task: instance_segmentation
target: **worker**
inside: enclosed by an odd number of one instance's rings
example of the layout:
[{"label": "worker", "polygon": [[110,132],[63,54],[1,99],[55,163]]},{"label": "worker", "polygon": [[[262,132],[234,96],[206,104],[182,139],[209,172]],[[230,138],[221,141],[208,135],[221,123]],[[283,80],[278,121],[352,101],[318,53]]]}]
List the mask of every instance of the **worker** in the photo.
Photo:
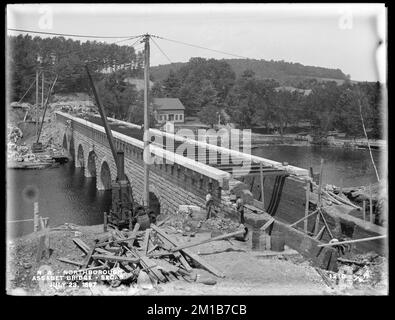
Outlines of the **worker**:
[{"label": "worker", "polygon": [[206,220],[210,218],[211,218],[211,211],[213,210],[213,206],[214,202],[213,201],[211,191],[210,193],[210,190],[206,196],[206,209],[207,215]]},{"label": "worker", "polygon": [[244,203],[243,199],[239,196],[237,196],[236,204],[236,208],[240,215],[240,223],[244,225],[245,222],[244,217]]}]

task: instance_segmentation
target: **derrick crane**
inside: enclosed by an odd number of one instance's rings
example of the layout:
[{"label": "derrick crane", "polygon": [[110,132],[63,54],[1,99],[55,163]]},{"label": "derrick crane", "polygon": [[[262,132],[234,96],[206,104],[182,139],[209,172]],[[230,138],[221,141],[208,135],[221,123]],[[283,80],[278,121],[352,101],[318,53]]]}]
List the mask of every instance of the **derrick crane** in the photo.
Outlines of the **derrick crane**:
[{"label": "derrick crane", "polygon": [[137,221],[140,225],[140,230],[149,227],[150,221],[154,222],[155,216],[149,209],[134,202],[131,185],[124,172],[124,151],[116,150],[111,130],[109,126],[105,112],[98,95],[92,78],[87,65],[85,65],[89,80],[103,124],[109,144],[117,169],[116,181],[112,181],[112,205],[107,219],[108,223],[115,226],[120,229],[125,228],[133,229],[132,228]]}]

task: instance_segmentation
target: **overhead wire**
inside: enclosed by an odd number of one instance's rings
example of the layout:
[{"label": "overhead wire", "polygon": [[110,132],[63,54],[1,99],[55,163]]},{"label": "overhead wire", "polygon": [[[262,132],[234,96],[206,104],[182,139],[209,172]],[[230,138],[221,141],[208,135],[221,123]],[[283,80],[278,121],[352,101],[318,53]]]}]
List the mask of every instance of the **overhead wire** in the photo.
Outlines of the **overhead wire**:
[{"label": "overhead wire", "polygon": [[214,52],[221,53],[227,55],[245,59],[250,59],[250,58],[236,54],[231,53],[219,50],[209,48],[198,45],[188,43],[181,41],[176,40],[158,36],[156,35],[151,35],[151,37],[154,37],[160,39],[165,40],[176,43],[181,44],[188,46],[197,48]]},{"label": "overhead wire", "polygon": [[64,33],[60,33],[48,32],[31,30],[21,29],[12,28],[8,28],[7,30],[19,32],[31,33],[36,34],[56,35],[61,36],[77,37],[84,38],[88,38],[107,39],[121,39],[119,38],[130,39],[142,36],[141,35],[131,36],[106,36],[88,35],[68,34]]},{"label": "overhead wire", "polygon": [[166,58],[170,63],[171,64],[173,63],[168,56],[160,47],[152,37],[151,38],[152,41],[160,51]]},{"label": "overhead wire", "polygon": [[[18,102],[18,103],[22,103],[21,102],[26,95],[30,90],[35,83],[36,83],[36,79],[33,80],[33,81],[22,97]],[[41,71],[38,75],[38,78],[41,74]]]}]

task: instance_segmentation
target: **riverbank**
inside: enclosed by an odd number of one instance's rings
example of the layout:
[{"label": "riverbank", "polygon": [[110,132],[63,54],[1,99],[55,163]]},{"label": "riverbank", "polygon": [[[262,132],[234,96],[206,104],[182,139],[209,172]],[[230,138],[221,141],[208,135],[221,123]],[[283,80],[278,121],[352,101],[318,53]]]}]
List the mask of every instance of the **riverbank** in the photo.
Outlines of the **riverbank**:
[{"label": "riverbank", "polygon": [[[351,139],[339,138],[331,136],[320,141],[314,141],[310,135],[301,137],[300,135],[294,134],[286,134],[281,136],[280,134],[274,134],[268,135],[266,134],[252,133],[251,138],[251,148],[256,148],[264,146],[278,145],[291,146],[323,146],[336,148],[355,149],[368,149],[368,141],[365,139]],[[369,145],[373,151],[378,150],[383,151],[387,150],[387,140],[369,140]]]}]

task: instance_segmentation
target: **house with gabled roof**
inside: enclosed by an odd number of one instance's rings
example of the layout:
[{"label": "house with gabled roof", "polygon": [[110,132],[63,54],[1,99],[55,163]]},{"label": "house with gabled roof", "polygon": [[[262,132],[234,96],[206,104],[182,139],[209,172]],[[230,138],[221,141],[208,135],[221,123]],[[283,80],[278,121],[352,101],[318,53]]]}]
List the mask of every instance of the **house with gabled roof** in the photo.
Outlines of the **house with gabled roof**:
[{"label": "house with gabled roof", "polygon": [[175,123],[184,123],[185,119],[185,115],[184,114],[185,110],[184,106],[178,98],[153,98],[153,107],[155,115],[155,118],[158,123],[164,123],[169,121]]}]

